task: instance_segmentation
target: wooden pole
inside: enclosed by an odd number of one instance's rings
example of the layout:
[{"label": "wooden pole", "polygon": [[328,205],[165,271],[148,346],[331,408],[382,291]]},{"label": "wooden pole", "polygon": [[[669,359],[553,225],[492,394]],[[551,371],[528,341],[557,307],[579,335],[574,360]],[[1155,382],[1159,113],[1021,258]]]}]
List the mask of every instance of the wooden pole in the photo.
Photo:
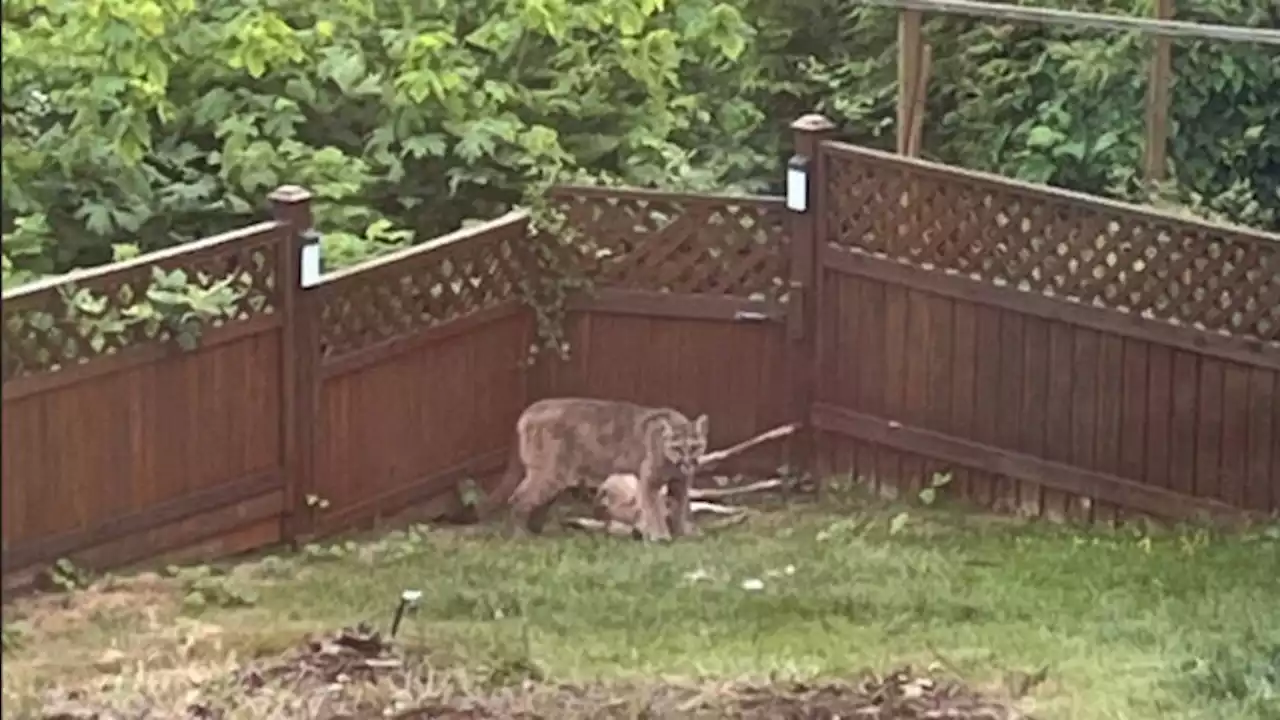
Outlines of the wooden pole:
[{"label": "wooden pole", "polygon": [[1014,5],[1003,2],[984,2],[973,0],[846,0],[853,5],[866,5],[944,14],[994,18],[1009,21],[1087,27],[1116,32],[1135,32],[1170,37],[1183,37],[1280,46],[1280,30],[1154,19]]},{"label": "wooden pole", "polygon": [[[1167,145],[1169,133],[1169,114],[1171,99],[1170,87],[1172,78],[1171,57],[1171,39],[1167,36],[1156,36],[1149,67],[1146,101],[1146,124],[1143,177],[1149,183],[1160,181],[1165,178]],[[1157,19],[1166,20],[1172,18],[1174,11],[1174,0],[1156,0],[1155,11]]]},{"label": "wooden pole", "polygon": [[312,529],[311,509],[307,506],[306,497],[312,486],[314,467],[314,437],[319,355],[315,331],[315,308],[306,289],[301,287],[302,270],[300,266],[301,246],[308,241],[307,233],[313,230],[312,193],[298,186],[282,186],[269,194],[274,218],[286,226],[287,240],[281,244],[279,291],[283,300],[282,391],[282,434],[285,495],[285,513],[281,536],[290,543],[299,544],[307,538]]},{"label": "wooden pole", "polygon": [[923,124],[926,113],[927,103],[927,91],[932,65],[932,45],[924,44],[921,49],[910,113],[909,137],[907,145],[907,157],[918,157],[922,150],[922,142]]},{"label": "wooden pole", "polygon": [[898,92],[896,136],[898,155],[908,155],[912,122],[912,107],[916,92],[916,85],[919,78],[919,66],[921,57],[922,13],[918,10],[903,10],[899,13],[898,36],[898,61],[897,66]]}]

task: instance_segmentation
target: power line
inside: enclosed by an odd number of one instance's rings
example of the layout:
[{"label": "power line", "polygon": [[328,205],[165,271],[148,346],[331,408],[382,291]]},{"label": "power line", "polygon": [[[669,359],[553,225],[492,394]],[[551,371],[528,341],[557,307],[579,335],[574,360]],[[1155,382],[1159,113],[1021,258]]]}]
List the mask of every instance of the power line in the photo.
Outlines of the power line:
[{"label": "power line", "polygon": [[1026,22],[1096,28],[1109,31],[1136,32],[1159,36],[1221,40],[1225,41],[1280,46],[1280,30],[1133,17],[1045,8],[1019,6],[973,0],[849,0],[854,5],[868,5],[918,11],[992,18]]}]

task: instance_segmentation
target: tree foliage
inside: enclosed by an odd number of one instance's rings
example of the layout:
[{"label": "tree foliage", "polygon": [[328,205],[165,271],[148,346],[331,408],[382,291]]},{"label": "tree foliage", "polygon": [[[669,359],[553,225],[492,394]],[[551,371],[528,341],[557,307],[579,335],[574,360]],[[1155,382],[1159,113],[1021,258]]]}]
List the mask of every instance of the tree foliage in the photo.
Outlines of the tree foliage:
[{"label": "tree foliage", "polygon": [[[834,117],[850,140],[883,145],[894,129],[895,14],[833,0],[590,0],[21,0],[6,0],[3,11],[3,253],[6,284],[193,239],[249,222],[273,186],[292,182],[315,190],[328,259],[342,265],[456,227],[468,218],[493,216],[547,183],[589,177],[649,186],[759,190],[775,183],[790,118],[816,107]],[[926,25],[935,53],[926,151],[941,160],[1089,191],[1137,198],[1148,41],[1134,36],[938,17]],[[1164,194],[1246,222],[1275,227],[1280,214],[1280,59],[1262,47],[1179,41],[1175,50],[1173,184]],[[1185,18],[1276,27],[1276,19],[1251,0],[1201,0]],[[1149,14],[1149,0],[1107,0],[1106,11]]]}]

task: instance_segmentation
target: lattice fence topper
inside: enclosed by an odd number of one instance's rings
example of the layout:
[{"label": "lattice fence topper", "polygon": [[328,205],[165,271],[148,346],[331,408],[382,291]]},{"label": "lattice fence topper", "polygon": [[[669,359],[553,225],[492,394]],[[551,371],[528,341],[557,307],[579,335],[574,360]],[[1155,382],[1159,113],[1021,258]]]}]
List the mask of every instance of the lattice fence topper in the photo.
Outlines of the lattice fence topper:
[{"label": "lattice fence topper", "polygon": [[157,268],[183,281],[191,288],[208,289],[225,281],[230,291],[219,297],[230,305],[218,307],[218,314],[207,322],[213,328],[274,313],[278,305],[277,254],[278,231],[257,232],[209,248],[164,258],[154,263],[133,262],[121,270],[78,280],[74,274],[58,285],[6,294],[3,304],[3,381],[62,370],[114,355],[132,347],[168,343],[175,339],[174,329],[167,323],[142,321],[145,305],[162,306],[163,297],[148,294],[158,289],[153,276]]},{"label": "lattice fence topper", "polygon": [[1280,244],[1261,235],[1134,212],[1045,192],[900,165],[870,157],[848,158],[831,154],[827,190],[830,236],[836,245],[970,277],[974,279],[1207,330],[1280,342]]},{"label": "lattice fence topper", "polygon": [[320,295],[320,341],[322,358],[331,360],[371,346],[443,324],[519,297],[519,284],[526,275],[527,262],[516,245],[524,238],[522,226],[499,228],[440,247],[411,251],[407,258],[391,256],[380,266],[339,277],[317,288]]},{"label": "lattice fence topper", "polygon": [[785,302],[788,277],[788,261],[784,206],[780,199],[711,197],[653,192],[568,187],[552,190],[551,197],[555,208],[564,214],[575,235],[586,271],[597,287],[737,296]]}]

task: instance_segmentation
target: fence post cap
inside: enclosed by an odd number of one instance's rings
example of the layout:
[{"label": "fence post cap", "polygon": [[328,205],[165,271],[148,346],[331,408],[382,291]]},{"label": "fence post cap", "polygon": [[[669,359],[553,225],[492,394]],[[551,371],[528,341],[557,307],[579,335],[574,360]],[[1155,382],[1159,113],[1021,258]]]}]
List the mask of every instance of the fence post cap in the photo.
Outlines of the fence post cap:
[{"label": "fence post cap", "polygon": [[791,125],[791,129],[796,132],[817,133],[828,132],[835,129],[835,124],[824,115],[816,113],[809,113],[795,120]]},{"label": "fence post cap", "polygon": [[291,204],[304,203],[313,199],[313,195],[310,191],[303,187],[295,185],[282,185],[271,192],[268,197],[271,202],[283,204]]}]

